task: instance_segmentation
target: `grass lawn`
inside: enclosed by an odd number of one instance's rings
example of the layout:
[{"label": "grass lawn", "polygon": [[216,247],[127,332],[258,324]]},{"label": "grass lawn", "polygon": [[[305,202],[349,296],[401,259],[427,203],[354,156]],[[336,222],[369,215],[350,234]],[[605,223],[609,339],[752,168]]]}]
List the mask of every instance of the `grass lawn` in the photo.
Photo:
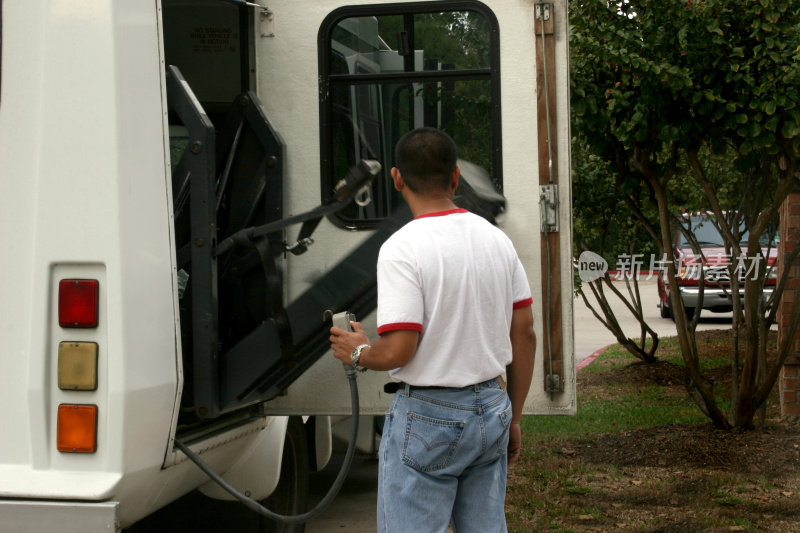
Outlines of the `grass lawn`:
[{"label": "grass lawn", "polygon": [[[577,374],[578,411],[575,417],[529,417],[523,420],[524,448],[520,461],[510,469],[507,513],[510,532],[555,531],[800,531],[800,427],[780,419],[775,394],[768,405],[765,429],[742,432],[716,431],[685,391],[682,362],[675,339],[662,339],[658,354],[659,362],[650,366],[640,363],[619,346],[612,346],[595,361]],[[728,367],[726,330],[697,333],[703,367],[718,380],[718,395],[724,405],[730,390],[724,382]]]}]

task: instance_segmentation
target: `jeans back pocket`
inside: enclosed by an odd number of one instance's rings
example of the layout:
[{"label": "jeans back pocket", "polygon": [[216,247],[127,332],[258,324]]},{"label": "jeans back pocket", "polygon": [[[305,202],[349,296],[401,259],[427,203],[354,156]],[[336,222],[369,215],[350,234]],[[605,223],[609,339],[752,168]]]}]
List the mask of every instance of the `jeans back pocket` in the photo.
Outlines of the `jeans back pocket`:
[{"label": "jeans back pocket", "polygon": [[459,421],[442,420],[423,416],[409,411],[407,415],[407,424],[402,457],[403,463],[421,472],[430,472],[446,468],[451,462],[463,434],[465,422]]},{"label": "jeans back pocket", "polygon": [[500,421],[503,428],[506,429],[510,426],[510,424],[512,417],[512,407],[509,402],[508,407],[499,413]]},{"label": "jeans back pocket", "polygon": [[508,434],[512,416],[512,407],[509,401],[508,407],[499,413],[500,431],[501,431],[500,436],[495,443],[496,455],[503,455],[507,453],[508,439]]}]

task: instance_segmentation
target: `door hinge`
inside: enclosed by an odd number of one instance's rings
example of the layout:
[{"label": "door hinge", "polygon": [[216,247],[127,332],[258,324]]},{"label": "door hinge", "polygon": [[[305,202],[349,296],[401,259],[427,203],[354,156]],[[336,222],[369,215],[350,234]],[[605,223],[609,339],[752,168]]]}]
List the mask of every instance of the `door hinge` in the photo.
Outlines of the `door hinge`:
[{"label": "door hinge", "polygon": [[545,391],[549,393],[562,392],[560,376],[554,373],[546,376],[545,387]]},{"label": "door hinge", "polygon": [[260,23],[260,35],[262,38],[275,37],[274,17],[274,13],[266,8],[262,8],[259,15]]},{"label": "door hinge", "polygon": [[542,3],[538,4],[535,4],[535,16],[536,20],[545,21],[550,20],[551,14],[551,8],[552,4],[546,3]]}]

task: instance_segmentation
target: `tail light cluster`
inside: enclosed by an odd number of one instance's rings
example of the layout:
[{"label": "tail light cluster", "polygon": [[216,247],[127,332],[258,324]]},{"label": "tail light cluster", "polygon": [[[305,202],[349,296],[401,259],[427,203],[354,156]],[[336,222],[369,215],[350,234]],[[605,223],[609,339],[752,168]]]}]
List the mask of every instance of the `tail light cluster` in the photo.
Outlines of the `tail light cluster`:
[{"label": "tail light cluster", "polygon": [[[76,391],[93,391],[97,389],[98,344],[81,338],[81,330],[97,328],[98,323],[99,281],[90,279],[63,279],[59,281],[58,304],[58,319],[60,327],[74,329],[76,340],[60,342],[58,349],[58,387],[63,390]],[[73,453],[94,453],[97,447],[97,431],[98,409],[96,405],[81,403],[59,404],[57,415],[57,448],[60,452]]]}]

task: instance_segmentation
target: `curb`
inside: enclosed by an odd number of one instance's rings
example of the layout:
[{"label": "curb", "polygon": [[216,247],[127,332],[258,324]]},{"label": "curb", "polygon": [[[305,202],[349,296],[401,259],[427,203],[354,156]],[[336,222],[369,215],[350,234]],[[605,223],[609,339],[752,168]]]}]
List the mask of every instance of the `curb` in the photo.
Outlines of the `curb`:
[{"label": "curb", "polygon": [[576,372],[579,371],[590,364],[600,355],[608,348],[612,345],[610,344],[606,346],[597,350],[590,355],[586,358],[576,365]]}]

